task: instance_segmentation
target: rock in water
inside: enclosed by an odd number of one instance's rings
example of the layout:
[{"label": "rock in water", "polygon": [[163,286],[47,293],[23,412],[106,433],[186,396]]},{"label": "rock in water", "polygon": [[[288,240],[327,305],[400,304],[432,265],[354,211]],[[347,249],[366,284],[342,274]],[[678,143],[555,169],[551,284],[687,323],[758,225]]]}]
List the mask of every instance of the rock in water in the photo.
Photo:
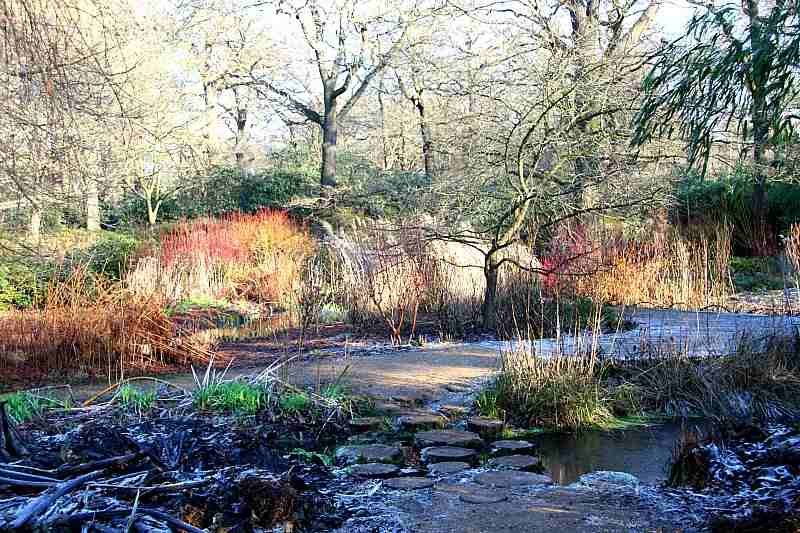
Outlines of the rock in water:
[{"label": "rock in water", "polygon": [[455,447],[441,446],[443,447],[432,447],[424,448],[421,452],[422,461],[426,463],[449,462],[456,461],[467,462],[471,462],[475,460],[477,455],[475,450]]},{"label": "rock in water", "polygon": [[398,418],[398,424],[403,431],[414,432],[429,430],[443,427],[445,422],[444,418],[440,416],[430,414],[432,415],[412,415],[402,416]]},{"label": "rock in water", "polygon": [[352,446],[344,446],[337,449],[335,455],[338,463],[343,464],[352,464],[360,462],[377,463],[399,463],[402,459],[402,452],[400,448],[391,446],[381,445],[354,445]]},{"label": "rock in water", "polygon": [[365,464],[356,464],[351,467],[351,474],[358,477],[369,478],[387,478],[396,475],[400,470],[398,466],[390,464],[380,463],[369,463]]},{"label": "rock in water", "polygon": [[545,475],[519,471],[507,470],[509,471],[495,471],[485,472],[476,476],[476,481],[482,485],[507,488],[518,486],[525,486],[551,484],[551,479]]},{"label": "rock in water", "polygon": [[421,448],[436,446],[449,446],[473,448],[480,448],[484,445],[482,439],[475,433],[466,431],[450,430],[434,430],[420,432],[416,434],[415,438],[417,445]]},{"label": "rock in water", "polygon": [[544,471],[540,462],[537,458],[527,455],[511,455],[491,459],[488,461],[488,465],[494,468],[518,470],[542,473]]},{"label": "rock in water", "polygon": [[391,489],[400,490],[416,490],[433,487],[435,482],[430,478],[416,477],[401,477],[397,478],[388,479],[383,482],[383,486]]},{"label": "rock in water", "polygon": [[512,440],[502,440],[491,443],[492,456],[516,455],[521,454],[529,454],[533,453],[536,447],[531,442]]},{"label": "rock in water", "polygon": [[454,461],[449,461],[447,462],[432,463],[428,468],[429,472],[436,475],[448,475],[460,472],[468,469],[472,466],[466,462]]},{"label": "rock in water", "polygon": [[467,422],[467,426],[469,430],[474,432],[485,438],[490,438],[498,436],[503,430],[505,426],[504,422],[500,420],[486,417],[472,417]]}]

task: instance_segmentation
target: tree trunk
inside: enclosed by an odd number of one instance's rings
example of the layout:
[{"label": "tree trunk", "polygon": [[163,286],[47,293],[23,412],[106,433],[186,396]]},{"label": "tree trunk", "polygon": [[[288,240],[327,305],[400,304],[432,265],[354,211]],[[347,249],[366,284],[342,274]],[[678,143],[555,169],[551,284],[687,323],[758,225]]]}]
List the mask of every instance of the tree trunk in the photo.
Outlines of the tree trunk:
[{"label": "tree trunk", "polygon": [[433,176],[433,169],[434,171],[432,150],[433,146],[432,135],[425,116],[425,109],[421,97],[420,97],[415,100],[415,106],[418,112],[420,131],[422,139],[422,152],[424,168],[425,173],[429,178]]},{"label": "tree trunk", "polygon": [[482,311],[483,330],[495,332],[497,327],[497,311],[496,304],[498,284],[498,273],[499,269],[494,258],[494,253],[490,251],[485,260],[484,273],[486,283]]},{"label": "tree trunk", "polygon": [[99,196],[97,183],[94,179],[88,178],[86,185],[86,227],[88,231],[93,232],[100,230],[100,219]]},{"label": "tree trunk", "polygon": [[148,196],[146,199],[146,203],[148,219],[148,223],[151,227],[156,225],[158,213],[161,205],[161,201],[153,202],[152,196]]},{"label": "tree trunk", "polygon": [[385,106],[383,98],[384,85],[382,75],[379,81],[379,87],[377,96],[379,105],[381,141],[382,163],[382,170],[385,171],[389,169],[387,139],[385,125]]},{"label": "tree trunk", "polygon": [[[767,105],[766,92],[769,79],[769,69],[765,67],[763,61],[757,63],[753,58],[751,66],[752,81],[750,90],[752,98],[751,117],[753,129],[753,160],[754,174],[753,219],[755,230],[764,234],[754,236],[754,244],[761,250],[752,250],[760,255],[767,252],[769,237],[766,222],[766,200],[767,150],[769,142],[769,131],[770,127],[767,115]],[[746,0],[743,5],[750,20],[750,31],[751,49],[767,54],[770,50],[769,43],[764,39],[762,23],[759,17],[759,6],[756,0]]]},{"label": "tree trunk", "polygon": [[337,112],[335,102],[331,101],[326,104],[326,111],[322,126],[322,134],[323,138],[322,147],[321,184],[324,187],[336,187],[337,183],[336,178],[336,154],[337,132],[338,127],[337,120]]},{"label": "tree trunk", "polygon": [[30,237],[34,240],[38,240],[41,234],[42,216],[42,211],[40,206],[36,205],[32,205],[31,210],[31,214],[29,226],[29,233]]}]

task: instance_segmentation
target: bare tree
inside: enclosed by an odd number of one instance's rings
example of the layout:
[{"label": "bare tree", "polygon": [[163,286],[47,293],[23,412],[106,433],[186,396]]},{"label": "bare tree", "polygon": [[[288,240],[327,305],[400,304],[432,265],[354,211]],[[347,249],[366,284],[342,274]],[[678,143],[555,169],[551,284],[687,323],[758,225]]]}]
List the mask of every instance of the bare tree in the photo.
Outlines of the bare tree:
[{"label": "bare tree", "polygon": [[0,179],[9,184],[31,210],[30,232],[35,238],[39,234],[43,210],[47,205],[60,202],[73,187],[82,183],[86,192],[87,224],[91,230],[99,228],[98,195],[98,180],[102,180],[103,148],[97,139],[105,130],[108,121],[120,118],[127,112],[118,87],[128,73],[116,70],[109,61],[120,48],[119,32],[115,30],[109,6],[89,0],[54,2],[43,0],[1,0],[0,5],[0,107]]},{"label": "bare tree", "polygon": [[320,181],[323,186],[336,187],[336,159],[338,135],[341,122],[346,119],[376,77],[389,63],[405,37],[406,20],[399,14],[391,19],[391,13],[384,9],[381,14],[370,14],[371,4],[354,0],[325,5],[318,0],[300,2],[280,1],[278,13],[289,18],[298,26],[304,43],[310,52],[310,62],[298,61],[299,65],[311,64],[309,70],[297,69],[281,79],[276,71],[260,72],[254,64],[250,81],[264,97],[290,110],[304,121],[311,122],[320,128],[322,136]]}]

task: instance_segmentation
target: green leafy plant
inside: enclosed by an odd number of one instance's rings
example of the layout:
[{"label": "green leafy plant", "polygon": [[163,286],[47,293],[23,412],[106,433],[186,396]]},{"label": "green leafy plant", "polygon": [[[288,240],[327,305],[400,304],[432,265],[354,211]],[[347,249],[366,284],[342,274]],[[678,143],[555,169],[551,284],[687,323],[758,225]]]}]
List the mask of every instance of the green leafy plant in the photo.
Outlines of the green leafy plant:
[{"label": "green leafy plant", "polygon": [[280,398],[280,407],[285,411],[292,413],[299,413],[308,409],[311,404],[311,400],[307,394],[302,392],[297,392],[293,393],[290,393]]},{"label": "green leafy plant", "polygon": [[246,414],[254,414],[268,405],[270,397],[264,388],[241,381],[220,381],[210,383],[195,390],[193,403],[198,409]]},{"label": "green leafy plant", "polygon": [[483,416],[491,418],[502,418],[503,413],[502,409],[498,406],[498,398],[496,390],[493,388],[487,388],[479,393],[475,401],[475,409]]},{"label": "green leafy plant", "polygon": [[6,403],[6,409],[8,414],[15,422],[19,423],[24,422],[40,415],[47,406],[49,402],[45,399],[27,392],[17,392],[0,396],[0,402]]},{"label": "green leafy plant", "polygon": [[334,457],[329,454],[306,450],[301,448],[294,448],[290,454],[305,462],[315,464],[320,464],[326,466],[332,466],[334,463]]},{"label": "green leafy plant", "polygon": [[156,392],[153,390],[142,390],[127,384],[120,387],[117,398],[120,404],[126,411],[130,411],[142,414],[148,411],[154,406],[156,399]]}]

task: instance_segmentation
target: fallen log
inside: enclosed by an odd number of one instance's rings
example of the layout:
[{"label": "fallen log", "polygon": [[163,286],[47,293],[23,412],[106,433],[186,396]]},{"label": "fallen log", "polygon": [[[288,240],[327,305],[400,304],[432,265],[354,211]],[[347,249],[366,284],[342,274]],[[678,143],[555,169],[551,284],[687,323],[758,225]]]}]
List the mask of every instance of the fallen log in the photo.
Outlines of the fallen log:
[{"label": "fallen log", "polygon": [[38,481],[23,479],[3,477],[0,477],[0,485],[35,488],[48,488],[52,487],[56,485],[54,482]]},{"label": "fallen log", "polygon": [[42,482],[59,483],[58,479],[51,477],[23,472],[8,468],[4,468],[0,464],[0,476],[20,480],[37,481]]},{"label": "fallen log", "polygon": [[11,524],[12,530],[17,530],[23,527],[50,508],[55,501],[67,494],[79,488],[86,483],[98,478],[103,474],[103,470],[97,470],[59,484],[46,491],[29,503],[18,512],[15,519]]}]

